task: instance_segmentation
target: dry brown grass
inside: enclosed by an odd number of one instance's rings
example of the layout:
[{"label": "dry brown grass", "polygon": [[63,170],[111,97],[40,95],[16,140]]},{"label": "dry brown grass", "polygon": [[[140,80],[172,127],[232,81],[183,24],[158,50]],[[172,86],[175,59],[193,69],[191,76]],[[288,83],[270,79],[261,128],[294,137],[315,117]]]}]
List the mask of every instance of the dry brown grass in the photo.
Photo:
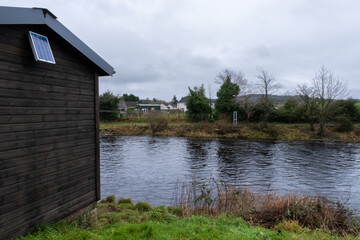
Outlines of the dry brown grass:
[{"label": "dry brown grass", "polygon": [[356,124],[353,131],[345,133],[341,133],[335,132],[331,126],[328,126],[324,134],[320,136],[315,132],[311,132],[308,128],[308,126],[303,124],[282,124],[268,123],[266,127],[258,123],[251,124],[239,123],[237,127],[228,122],[220,120],[217,122],[211,123],[207,122],[197,123],[189,123],[183,122],[180,124],[174,124],[171,119],[166,118],[162,115],[158,116],[152,116],[147,119],[148,122],[123,124],[114,125],[101,130],[101,134],[108,134],[130,136],[142,135],[165,136],[211,138],[239,138],[243,139],[288,140],[302,141],[307,140],[322,140],[326,141],[333,140],[348,142],[360,142],[360,126]]},{"label": "dry brown grass", "polygon": [[272,193],[262,194],[254,193],[249,188],[236,187],[232,187],[221,181],[211,179],[208,184],[200,183],[183,184],[175,190],[174,199],[174,206],[180,207],[182,216],[205,215],[215,217],[225,213],[229,212],[246,220],[253,224],[273,228],[284,222],[288,221],[297,223],[302,227],[307,227],[313,229],[321,229],[325,231],[342,235],[350,234],[359,235],[360,227],[360,218],[343,204],[331,201],[324,197],[320,196],[305,196],[289,194],[285,196]]},{"label": "dry brown grass", "polygon": [[163,116],[162,117],[162,113],[154,113],[150,112],[152,113],[147,114],[146,118],[148,123],[149,123],[149,126],[152,133],[154,135],[159,132],[166,130],[168,126],[169,120],[169,119]]}]

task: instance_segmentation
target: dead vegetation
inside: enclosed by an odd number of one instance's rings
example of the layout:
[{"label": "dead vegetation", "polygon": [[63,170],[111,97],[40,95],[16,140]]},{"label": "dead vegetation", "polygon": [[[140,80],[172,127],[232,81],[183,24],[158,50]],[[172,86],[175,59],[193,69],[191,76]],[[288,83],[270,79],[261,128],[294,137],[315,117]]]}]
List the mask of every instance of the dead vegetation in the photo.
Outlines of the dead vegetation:
[{"label": "dead vegetation", "polygon": [[272,193],[262,194],[252,192],[250,189],[241,187],[232,187],[221,181],[212,179],[206,184],[198,182],[189,184],[183,184],[177,187],[174,194],[174,199],[173,206],[179,208],[179,215],[185,217],[195,215],[202,215],[216,217],[227,212],[231,213],[253,224],[273,228],[287,222],[297,223],[301,227],[305,227],[313,229],[321,229],[327,232],[344,236],[348,234],[359,235],[360,225],[360,219],[358,215],[343,204],[339,202],[334,202],[322,196],[281,195]]},{"label": "dead vegetation", "polygon": [[[231,138],[250,139],[273,140],[305,141],[310,140],[338,141],[353,142],[360,142],[360,125],[354,125],[354,129],[349,132],[337,132],[334,127],[328,126],[325,133],[320,136],[308,130],[307,125],[301,124],[285,124],[269,123],[265,124],[261,122],[248,124],[244,123],[239,123],[238,126],[234,126],[230,123],[220,120],[213,123],[208,122],[190,123],[175,123],[171,121],[163,116],[150,114],[146,122],[138,123],[125,123],[122,125],[118,125],[102,128],[101,134],[107,134],[129,136],[149,135],[156,136],[190,137],[217,138]],[[315,125],[315,129],[319,128]]]}]

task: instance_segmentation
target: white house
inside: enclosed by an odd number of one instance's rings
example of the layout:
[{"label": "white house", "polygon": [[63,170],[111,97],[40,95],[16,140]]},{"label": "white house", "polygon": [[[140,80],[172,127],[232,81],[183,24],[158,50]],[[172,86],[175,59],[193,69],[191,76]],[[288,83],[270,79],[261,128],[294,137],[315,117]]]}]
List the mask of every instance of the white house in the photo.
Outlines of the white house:
[{"label": "white house", "polygon": [[182,97],[181,99],[177,104],[177,108],[184,112],[185,112],[187,111],[186,104],[187,97]]},{"label": "white house", "polygon": [[162,103],[160,105],[160,110],[169,110],[168,106]]}]

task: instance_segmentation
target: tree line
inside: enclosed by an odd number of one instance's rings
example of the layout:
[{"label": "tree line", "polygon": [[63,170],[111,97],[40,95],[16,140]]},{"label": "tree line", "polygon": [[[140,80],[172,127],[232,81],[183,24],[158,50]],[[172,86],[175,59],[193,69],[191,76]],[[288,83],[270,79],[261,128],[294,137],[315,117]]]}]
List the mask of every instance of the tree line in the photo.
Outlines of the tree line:
[{"label": "tree line", "polygon": [[[304,84],[296,86],[296,95],[291,97],[283,106],[276,106],[272,101],[270,96],[283,87],[275,77],[262,67],[257,67],[256,83],[252,84],[247,80],[242,72],[228,69],[225,69],[216,75],[215,82],[221,84],[217,94],[217,99],[214,112],[210,107],[211,103],[211,99],[206,97],[204,85],[199,87],[189,88],[186,105],[188,110],[187,113],[190,120],[195,121],[205,121],[203,120],[215,121],[219,119],[231,119],[235,110],[238,116],[238,120],[246,122],[261,122],[265,123],[270,122],[295,123],[302,123],[306,122],[309,124],[311,131],[315,131],[314,125],[318,124],[319,128],[318,133],[323,134],[326,123],[330,121],[335,121],[341,124],[345,130],[351,130],[352,126],[352,122],[360,122],[360,111],[356,106],[356,101],[351,99],[344,100],[348,94],[347,85],[346,81],[336,76],[328,69],[324,66],[321,66],[312,80],[310,85]],[[261,98],[257,101],[254,100],[254,93],[260,94]]]},{"label": "tree line", "polygon": [[[187,116],[190,121],[216,121],[220,119],[231,121],[234,111],[237,112],[238,120],[248,123],[255,122],[261,122],[265,124],[269,122],[290,123],[308,123],[311,131],[315,131],[315,125],[318,126],[318,133],[322,134],[327,123],[332,122],[339,123],[344,131],[352,130],[352,122],[360,122],[360,109],[356,105],[360,105],[356,100],[350,99],[345,100],[348,93],[346,81],[334,75],[330,70],[322,65],[315,74],[309,85],[305,84],[299,84],[296,88],[296,95],[290,96],[284,104],[276,105],[272,99],[274,95],[282,86],[275,77],[262,67],[257,67],[256,82],[250,83],[243,73],[239,71],[228,69],[224,69],[215,76],[215,82],[221,86],[216,94],[217,98],[214,111],[211,107],[211,95],[207,97],[204,85],[188,88],[189,92],[186,99],[187,112]],[[121,96],[116,96],[108,91],[99,96],[100,119],[111,121],[117,119],[118,104],[121,98],[126,102],[131,101],[146,103],[160,102],[156,99],[151,99],[140,100],[140,98],[132,94],[124,94]],[[176,103],[177,99],[175,95],[170,103]]]}]

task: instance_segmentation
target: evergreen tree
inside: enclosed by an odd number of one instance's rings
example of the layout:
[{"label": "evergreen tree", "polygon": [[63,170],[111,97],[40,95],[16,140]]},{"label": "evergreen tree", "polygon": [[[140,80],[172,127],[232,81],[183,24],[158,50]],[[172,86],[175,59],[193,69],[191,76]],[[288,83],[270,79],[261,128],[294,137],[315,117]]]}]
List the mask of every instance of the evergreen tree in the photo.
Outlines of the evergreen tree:
[{"label": "evergreen tree", "polygon": [[174,95],[172,100],[171,103],[173,104],[177,104],[178,102],[176,95]]},{"label": "evergreen tree", "polygon": [[138,102],[140,101],[139,97],[132,94],[128,95],[129,94],[123,94],[124,101],[127,102]]},{"label": "evergreen tree", "polygon": [[231,115],[234,110],[236,110],[236,97],[239,93],[240,90],[238,85],[236,83],[232,83],[230,78],[228,77],[221,86],[218,92],[217,93],[217,97],[218,97],[215,108],[219,114]]},{"label": "evergreen tree", "polygon": [[202,85],[198,88],[199,87],[194,87],[193,91],[189,86],[189,94],[187,97],[186,104],[187,110],[187,114],[190,120],[195,121],[200,121],[208,119],[211,113],[210,100],[206,98],[205,94],[205,90],[203,85]]}]

